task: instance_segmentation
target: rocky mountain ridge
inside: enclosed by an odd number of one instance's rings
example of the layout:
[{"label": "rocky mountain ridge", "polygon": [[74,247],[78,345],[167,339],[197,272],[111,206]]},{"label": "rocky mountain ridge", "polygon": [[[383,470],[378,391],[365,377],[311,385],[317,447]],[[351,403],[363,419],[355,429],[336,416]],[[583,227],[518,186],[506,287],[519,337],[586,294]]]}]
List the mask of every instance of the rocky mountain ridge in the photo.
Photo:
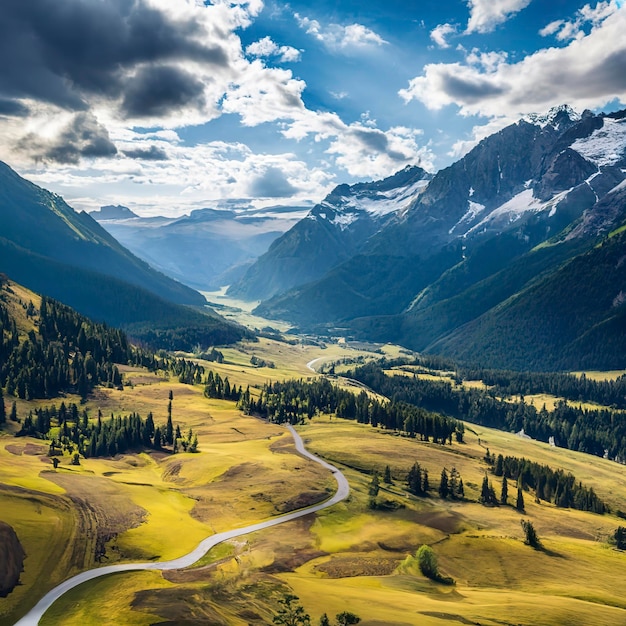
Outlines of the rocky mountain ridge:
[{"label": "rocky mountain ridge", "polygon": [[[539,120],[522,120],[487,138],[456,163],[438,173],[409,202],[405,210],[389,214],[385,224],[320,277],[273,296],[261,304],[257,311],[266,316],[291,321],[306,329],[342,329],[374,339],[399,341],[417,350],[446,345],[444,338],[497,307],[508,307],[510,299],[541,276],[553,273],[565,262],[597,245],[599,239],[620,228],[626,219],[623,194],[626,178],[626,111],[597,115],[587,111],[579,116],[568,107],[559,107]],[[274,272],[285,272],[285,267],[267,265],[263,270],[269,282]]]}]

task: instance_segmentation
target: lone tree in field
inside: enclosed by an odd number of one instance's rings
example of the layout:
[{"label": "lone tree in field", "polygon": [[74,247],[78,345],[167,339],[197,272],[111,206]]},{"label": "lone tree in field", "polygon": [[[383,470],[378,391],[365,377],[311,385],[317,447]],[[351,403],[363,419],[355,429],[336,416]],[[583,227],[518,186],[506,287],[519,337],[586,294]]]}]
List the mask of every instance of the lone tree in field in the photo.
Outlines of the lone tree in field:
[{"label": "lone tree in field", "polygon": [[516,509],[517,511],[522,512],[526,509],[525,508],[523,494],[521,486],[518,486],[517,492]]},{"label": "lone tree in field", "polygon": [[392,484],[393,480],[392,482],[391,470],[389,465],[385,467],[383,480],[385,484]]},{"label": "lone tree in field", "polygon": [[508,504],[507,503],[508,495],[508,485],[506,476],[503,477],[500,499],[500,503],[504,505]]},{"label": "lone tree in field", "polygon": [[416,554],[420,570],[425,577],[435,580],[440,579],[437,557],[433,550],[427,545],[422,545],[418,550]]},{"label": "lone tree in field", "polygon": [[356,624],[361,621],[360,617],[350,612],[343,612],[336,615],[337,626],[347,626]]},{"label": "lone tree in field", "polygon": [[525,520],[521,520],[521,525],[524,532],[525,538],[524,543],[536,549],[541,548],[541,543],[538,537],[533,525],[531,521]]},{"label": "lone tree in field", "polygon": [[273,618],[273,623],[285,626],[310,626],[310,616],[305,612],[303,607],[297,601],[300,599],[295,594],[287,594],[279,600],[280,607],[277,613]]}]

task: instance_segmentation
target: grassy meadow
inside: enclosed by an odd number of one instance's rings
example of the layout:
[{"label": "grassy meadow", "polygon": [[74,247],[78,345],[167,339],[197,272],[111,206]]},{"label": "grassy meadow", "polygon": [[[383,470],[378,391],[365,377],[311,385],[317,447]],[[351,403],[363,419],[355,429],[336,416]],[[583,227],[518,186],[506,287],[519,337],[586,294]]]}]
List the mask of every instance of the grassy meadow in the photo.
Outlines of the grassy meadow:
[{"label": "grassy meadow", "polygon": [[[217,546],[197,564],[183,571],[122,573],[102,578],[71,591],[58,601],[41,621],[46,625],[190,623],[238,625],[270,624],[280,596],[289,591],[296,594],[316,625],[322,613],[355,612],[366,626],[425,624],[626,624],[626,604],[620,587],[626,575],[626,556],[607,541],[623,520],[614,514],[598,515],[536,502],[533,493],[525,492],[525,513],[514,510],[515,486],[510,480],[508,506],[486,507],[476,502],[486,472],[485,453],[519,456],[571,472],[586,486],[591,486],[613,511],[626,510],[626,468],[618,464],[468,423],[464,443],[442,446],[413,439],[323,414],[298,428],[308,448],[338,466],[350,481],[351,497],[330,509]],[[198,454],[155,452],[82,460],[80,466],[72,466],[68,455],[54,471],[44,441],[12,437],[10,431],[0,436],[0,519],[14,527],[27,554],[20,584],[7,598],[0,598],[0,624],[11,624],[55,584],[80,570],[120,562],[170,559],[188,552],[204,537],[230,528],[239,527],[325,499],[336,487],[330,472],[298,456],[284,427],[242,415],[231,401],[205,399],[202,386],[183,385],[174,379],[126,366],[124,390],[98,389],[85,405],[91,417],[153,412],[156,425],[165,424],[170,390],[173,422],[198,434]],[[315,376],[307,364],[376,357],[375,353],[341,344],[311,345],[262,339],[223,350],[226,362],[204,364],[239,386],[257,388],[269,380]],[[441,572],[455,580],[454,586],[432,582],[423,576],[409,558],[423,544],[430,544],[438,557]],[[457,468],[464,482],[466,501],[444,501],[435,496],[442,468]],[[405,475],[415,460],[429,471],[431,497],[416,498],[405,491]],[[373,471],[381,472],[389,465],[394,482],[381,485],[378,499],[387,509],[371,509],[369,490]],[[532,520],[544,548],[538,551],[524,544],[520,519]],[[250,361],[254,355],[275,367],[253,367]],[[17,404],[20,416],[35,404],[22,401]],[[498,496],[501,479],[488,474]],[[396,356],[398,348],[384,347],[384,351]]]}]

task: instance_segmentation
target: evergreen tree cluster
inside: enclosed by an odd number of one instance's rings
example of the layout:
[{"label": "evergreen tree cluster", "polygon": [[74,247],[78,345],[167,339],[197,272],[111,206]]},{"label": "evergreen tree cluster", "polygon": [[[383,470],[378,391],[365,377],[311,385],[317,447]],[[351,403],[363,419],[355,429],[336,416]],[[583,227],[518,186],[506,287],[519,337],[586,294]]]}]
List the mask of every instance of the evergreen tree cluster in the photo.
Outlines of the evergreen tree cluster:
[{"label": "evergreen tree cluster", "polygon": [[464,430],[463,424],[457,420],[424,410],[404,402],[382,402],[370,397],[363,391],[357,395],[333,385],[326,379],[321,378],[312,381],[294,380],[284,382],[268,383],[262,389],[258,400],[253,399],[248,388],[242,395],[238,405],[246,414],[256,414],[279,423],[286,422],[294,424],[299,422],[305,417],[311,418],[318,412],[330,414],[334,413],[339,417],[382,428],[403,432],[412,437],[418,436],[424,441],[429,440],[438,443],[452,442],[454,437],[461,442]]},{"label": "evergreen tree cluster", "polygon": [[571,474],[560,469],[555,470],[546,465],[542,465],[524,458],[505,456],[499,454],[496,459],[493,468],[494,475],[517,481],[520,487],[533,489],[538,499],[553,503],[559,507],[572,508],[602,514],[609,510],[602,500],[598,497],[592,487],[586,487]]},{"label": "evergreen tree cluster", "polygon": [[193,385],[194,384],[201,384],[205,370],[204,367],[190,360],[186,360],[184,358],[172,360],[170,368],[172,373],[177,376],[180,383]]},{"label": "evergreen tree cluster", "polygon": [[171,437],[169,441],[167,435],[171,421],[170,413],[167,426],[155,426],[153,414],[149,412],[145,420],[138,414],[134,412],[126,416],[112,416],[107,420],[103,420],[100,412],[96,421],[90,421],[86,408],[81,411],[75,403],[67,405],[63,401],[58,408],[54,405],[30,411],[16,436],[30,436],[51,441],[50,446],[50,457],[64,452],[78,453],[86,458],[109,456],[145,449],[161,450],[166,445],[173,445],[173,451],[177,451],[179,444],[185,451],[196,452],[198,444],[196,435],[190,429],[185,439],[180,433],[180,428],[176,426],[176,437]]},{"label": "evergreen tree cluster", "polygon": [[553,436],[555,445],[600,456],[606,456],[620,462],[626,462],[626,422],[621,411],[610,409],[588,409],[574,406],[563,400],[557,402],[553,411],[549,411],[544,407],[539,410],[523,401],[512,402],[498,399],[494,390],[485,390],[454,385],[450,382],[403,376],[386,376],[380,363],[371,363],[349,372],[348,376],[362,382],[375,391],[390,398],[396,402],[406,402],[425,409],[490,427],[516,432],[522,430],[531,437],[546,442]]},{"label": "evergreen tree cluster", "polygon": [[520,372],[496,370],[463,368],[458,373],[464,380],[480,380],[492,388],[497,396],[506,397],[517,395],[548,394],[567,399],[574,402],[591,402],[620,409],[626,409],[626,375],[621,376],[614,380],[606,380],[596,381],[589,378],[584,374],[578,376],[566,373]]},{"label": "evergreen tree cluster", "polygon": [[[463,481],[457,469],[454,467],[449,471],[444,467],[441,472],[439,484],[437,489],[439,496],[443,499],[463,499],[465,495]],[[415,462],[408,472],[406,480],[407,490],[413,494],[422,497],[427,496],[431,489],[428,470],[420,465],[419,462]]]},{"label": "evergreen tree cluster", "polygon": [[[205,394],[208,398],[232,400],[239,402],[243,395],[241,385],[237,390],[236,385],[230,385],[228,377],[222,378],[219,373],[209,370],[205,384]],[[248,399],[250,394],[248,388]]]},{"label": "evergreen tree cluster", "polygon": [[21,340],[18,331],[5,306],[0,301],[0,385],[5,387],[8,395],[14,395],[22,399],[53,398],[63,391],[75,392],[85,397],[95,385],[120,386],[123,380],[115,363],[127,363],[155,368],[159,366],[157,358],[131,346],[122,331],[94,323],[65,306],[44,296],[37,320],[39,332],[31,331]]}]

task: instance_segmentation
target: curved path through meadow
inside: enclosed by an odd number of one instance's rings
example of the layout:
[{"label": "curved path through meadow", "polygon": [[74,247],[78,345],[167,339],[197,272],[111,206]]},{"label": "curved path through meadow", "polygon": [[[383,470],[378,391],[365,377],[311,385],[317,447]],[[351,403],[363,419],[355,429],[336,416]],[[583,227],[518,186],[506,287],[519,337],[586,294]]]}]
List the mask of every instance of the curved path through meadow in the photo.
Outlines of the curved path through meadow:
[{"label": "curved path through meadow", "polygon": [[203,540],[192,552],[174,560],[158,562],[118,564],[90,570],[81,573],[65,581],[47,593],[26,615],[17,622],[15,626],[36,626],[45,613],[55,601],[70,590],[93,579],[115,573],[142,570],[168,570],[179,569],[191,566],[201,558],[213,547],[223,541],[278,525],[327,508],[345,499],[349,494],[349,486],[344,474],[335,467],[307,451],[301,438],[291,425],[286,425],[293,437],[297,451],[303,456],[321,465],[333,473],[338,487],[334,496],[324,502],[261,522],[241,528],[215,534]]}]

